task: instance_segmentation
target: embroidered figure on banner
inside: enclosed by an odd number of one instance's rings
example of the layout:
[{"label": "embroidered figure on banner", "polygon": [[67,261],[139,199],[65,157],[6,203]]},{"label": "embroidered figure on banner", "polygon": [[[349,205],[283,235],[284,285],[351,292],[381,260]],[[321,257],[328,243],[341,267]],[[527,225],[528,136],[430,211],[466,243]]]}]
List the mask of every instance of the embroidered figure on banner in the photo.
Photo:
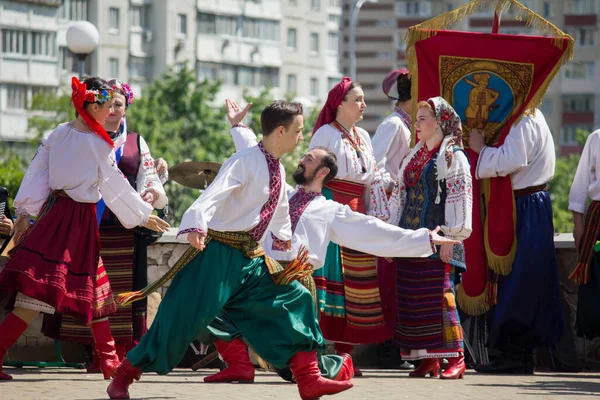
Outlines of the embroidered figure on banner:
[{"label": "embroidered figure on banner", "polygon": [[468,137],[472,128],[485,132],[486,144],[491,145],[496,144],[503,129],[508,128],[506,124],[514,115],[518,108],[527,98],[531,90],[534,68],[533,64],[501,61],[490,59],[466,58],[460,57],[440,56],[440,86],[442,95],[454,108],[460,117],[463,125],[463,140],[468,147]]}]

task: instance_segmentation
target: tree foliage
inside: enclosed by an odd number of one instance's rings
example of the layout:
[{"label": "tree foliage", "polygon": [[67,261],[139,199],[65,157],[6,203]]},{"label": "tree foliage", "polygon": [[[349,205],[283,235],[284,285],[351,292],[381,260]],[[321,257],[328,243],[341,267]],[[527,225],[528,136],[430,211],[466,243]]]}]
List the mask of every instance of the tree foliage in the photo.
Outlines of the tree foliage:
[{"label": "tree foliage", "polygon": [[[128,129],[139,133],[147,142],[154,158],[163,157],[171,166],[184,161],[203,161],[222,162],[235,152],[233,142],[228,132],[229,128],[222,108],[215,108],[213,104],[220,87],[219,83],[198,82],[193,71],[186,67],[178,71],[171,70],[144,88],[144,95],[135,100],[127,112]],[[171,219],[171,224],[177,224],[185,211],[198,196],[198,191],[170,181],[165,186],[169,200]]]},{"label": "tree foliage", "polygon": [[9,195],[9,206],[12,207],[13,200],[18,190],[25,173],[27,165],[23,157],[15,152],[7,148],[5,144],[0,142],[0,186],[3,186],[7,188]]},{"label": "tree foliage", "polygon": [[[563,157],[557,157],[554,178],[549,183],[549,192],[552,197],[553,219],[555,232],[566,233],[573,231],[573,221],[572,214],[568,209],[569,203],[568,199],[569,193],[578,165],[580,158],[580,154],[573,154]],[[579,145],[583,147],[587,138],[589,133],[582,130],[577,130],[577,141]]]}]

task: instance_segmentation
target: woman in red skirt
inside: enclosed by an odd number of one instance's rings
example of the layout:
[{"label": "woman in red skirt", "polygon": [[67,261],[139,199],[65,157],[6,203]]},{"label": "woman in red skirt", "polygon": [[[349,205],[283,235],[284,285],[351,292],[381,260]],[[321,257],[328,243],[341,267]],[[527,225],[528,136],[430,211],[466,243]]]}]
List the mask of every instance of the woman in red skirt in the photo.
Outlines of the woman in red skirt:
[{"label": "woman in red skirt", "polygon": [[[167,229],[168,224],[152,214],[152,209],[131,186],[116,166],[114,144],[102,126],[109,114],[113,111],[112,88],[103,79],[92,77],[83,82],[73,77],[72,86],[72,101],[77,112],[77,119],[60,125],[43,141],[29,167],[14,202],[18,216],[15,226],[14,240],[18,244],[11,252],[11,258],[0,275],[0,288],[15,294],[14,309],[0,324],[0,360],[17,340],[39,312],[69,314],[82,323],[91,326],[104,377],[108,379],[119,363],[107,316],[115,311],[116,307],[107,277],[99,255],[100,245],[96,214],[96,204],[102,197],[106,204],[117,216],[123,225],[129,228],[140,225],[156,231]],[[0,366],[0,380],[10,380],[11,376],[3,373]],[[32,215],[37,217],[33,225],[28,224]]]}]

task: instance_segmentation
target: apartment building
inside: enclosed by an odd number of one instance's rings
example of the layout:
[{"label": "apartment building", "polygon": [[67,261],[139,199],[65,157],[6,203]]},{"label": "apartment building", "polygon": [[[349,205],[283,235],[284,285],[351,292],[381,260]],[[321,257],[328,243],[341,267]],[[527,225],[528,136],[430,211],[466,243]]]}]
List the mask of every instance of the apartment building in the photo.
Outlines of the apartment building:
[{"label": "apartment building", "polygon": [[[600,12],[600,0],[520,0],[520,2],[573,36],[576,42],[574,61],[567,65],[553,83],[548,91],[541,108],[548,120],[561,154],[580,151],[575,139],[575,133],[579,128],[590,131],[600,126],[600,101],[595,99],[600,92],[600,70],[596,65],[600,57],[600,48],[598,44],[598,16]],[[384,96],[380,87],[382,78],[392,69],[406,65],[404,37],[409,27],[464,4],[468,0],[418,0],[412,1],[380,0],[374,3],[366,2],[361,9],[356,37],[357,79],[364,86],[368,107],[362,126],[370,132],[374,132],[378,124],[391,111],[391,105]],[[484,12],[473,15],[452,28],[457,30],[480,31],[491,31],[493,12]],[[525,21],[515,20],[509,13],[502,18],[500,32],[515,34],[537,34],[525,25]],[[346,0],[343,7],[345,20],[343,33],[344,45],[342,66],[348,68],[348,18],[353,0]]]},{"label": "apartment building", "polygon": [[80,71],[80,65],[67,48],[66,31],[71,21],[88,20],[96,26],[100,34],[100,45],[86,60],[85,73],[107,77],[117,77],[128,82],[137,93],[143,95],[144,86],[173,66],[180,68],[186,63],[194,70],[199,80],[222,81],[222,89],[216,101],[220,103],[225,97],[240,98],[245,89],[256,95],[264,86],[270,86],[274,95],[281,98],[289,94],[309,105],[319,104],[325,99],[331,83],[340,79],[339,61],[341,0],[46,0],[0,1],[0,28],[2,36],[2,49],[0,53],[0,140],[16,143],[24,142],[30,137],[27,132],[27,119],[33,112],[27,110],[33,96],[42,89],[54,94],[57,88],[67,85],[74,73]]}]

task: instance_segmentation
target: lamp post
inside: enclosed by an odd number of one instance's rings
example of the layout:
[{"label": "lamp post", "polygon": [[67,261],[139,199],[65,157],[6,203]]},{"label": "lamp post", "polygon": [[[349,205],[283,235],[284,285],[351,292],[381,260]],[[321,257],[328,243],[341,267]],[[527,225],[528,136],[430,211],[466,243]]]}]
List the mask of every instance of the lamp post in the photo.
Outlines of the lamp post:
[{"label": "lamp post", "polygon": [[377,0],[352,0],[353,5],[350,11],[349,43],[349,47],[350,67],[349,75],[351,79],[356,80],[356,57],[355,53],[356,37],[356,27],[358,20],[358,16],[359,12],[362,7],[366,2],[373,3],[377,3]]},{"label": "lamp post", "polygon": [[77,21],[69,25],[66,34],[67,46],[79,61],[79,79],[81,80],[85,73],[85,61],[88,55],[94,51],[98,45],[99,41],[99,33],[96,27],[89,21]]}]

